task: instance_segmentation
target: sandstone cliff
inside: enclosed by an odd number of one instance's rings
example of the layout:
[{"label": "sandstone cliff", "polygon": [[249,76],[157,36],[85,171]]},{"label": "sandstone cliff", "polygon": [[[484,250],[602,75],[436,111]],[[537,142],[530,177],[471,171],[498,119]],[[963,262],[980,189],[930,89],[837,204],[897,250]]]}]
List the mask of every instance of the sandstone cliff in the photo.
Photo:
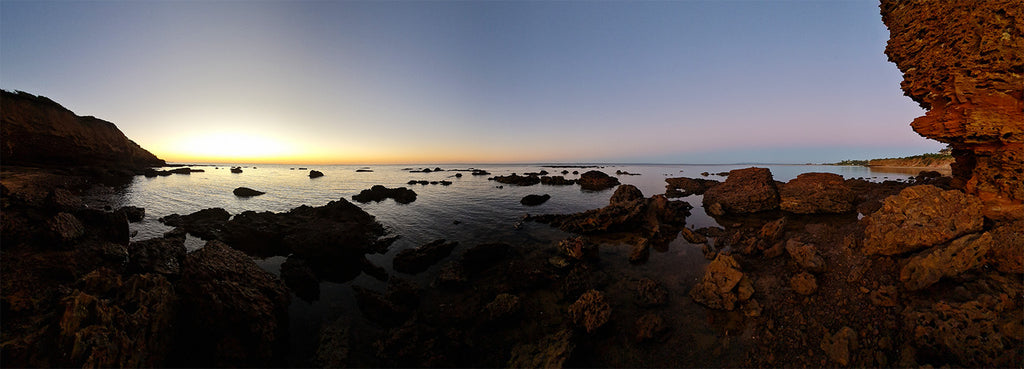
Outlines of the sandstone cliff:
[{"label": "sandstone cliff", "polygon": [[1024,9],[1018,0],[954,1],[908,0],[882,0],[880,6],[883,21],[890,30],[890,38],[885,52],[903,73],[902,90],[929,112],[913,121],[912,128],[921,135],[951,144],[956,162],[953,166],[953,174],[967,191],[980,197],[985,203],[987,215],[997,218],[1024,218],[1024,88]]},{"label": "sandstone cliff", "polygon": [[137,168],[165,165],[163,161],[130,140],[112,123],[90,116],[81,117],[48,98],[33,95],[23,92],[13,92],[3,91],[0,100],[0,132],[2,136],[1,150],[3,165],[49,165],[119,167]]},{"label": "sandstone cliff", "polygon": [[901,158],[872,159],[868,161],[868,166],[877,167],[917,168],[923,168],[938,170],[950,170],[952,164],[955,160],[950,156],[946,156],[933,154]]}]

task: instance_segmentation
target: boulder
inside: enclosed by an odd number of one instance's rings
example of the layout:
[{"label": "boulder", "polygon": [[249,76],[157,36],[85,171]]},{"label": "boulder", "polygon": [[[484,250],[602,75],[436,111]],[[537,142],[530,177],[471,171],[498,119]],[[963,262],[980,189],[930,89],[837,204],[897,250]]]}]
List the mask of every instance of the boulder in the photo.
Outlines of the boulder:
[{"label": "boulder", "polygon": [[782,210],[794,213],[807,214],[834,213],[845,213],[854,211],[854,203],[855,197],[854,192],[846,185],[842,175],[830,173],[804,173],[779,187],[780,205]]},{"label": "boulder", "polygon": [[324,175],[324,173],[320,171],[316,170],[310,170],[309,175],[308,173],[309,178],[316,178],[323,177]]},{"label": "boulder", "polygon": [[897,195],[886,198],[881,209],[862,219],[865,229],[864,252],[869,254],[895,255],[917,250],[949,241],[962,235],[979,231],[983,227],[982,205],[980,200],[956,190],[945,191],[930,185],[906,187]]},{"label": "boulder", "polygon": [[695,301],[713,309],[726,310],[735,310],[737,302],[748,300],[753,292],[751,281],[743,274],[737,261],[730,255],[720,253],[707,267],[701,281],[690,291],[690,295]]},{"label": "boulder", "polygon": [[589,191],[600,191],[614,187],[620,184],[619,180],[617,178],[609,176],[605,173],[600,171],[592,170],[581,174],[578,182],[582,189]]},{"label": "boulder", "polygon": [[540,205],[544,203],[552,197],[548,194],[540,195],[531,194],[524,197],[520,201],[522,205],[527,206],[536,206]]},{"label": "boulder", "polygon": [[708,208],[715,204],[719,204],[723,212],[727,214],[734,214],[753,213],[770,210],[778,209],[780,200],[776,184],[769,169],[752,167],[751,168],[731,170],[725,182],[706,191],[703,198],[703,206]]},{"label": "boulder", "polygon": [[443,239],[439,239],[414,249],[412,248],[403,250],[396,254],[393,260],[393,269],[398,272],[410,274],[415,274],[424,271],[432,265],[451,254],[452,250],[459,244],[456,242],[448,242]]},{"label": "boulder", "polygon": [[703,195],[707,190],[720,184],[721,182],[713,180],[688,178],[686,177],[679,177],[677,178],[666,178],[666,196],[671,197],[683,197],[693,195]]},{"label": "boulder", "polygon": [[412,190],[402,187],[390,189],[380,185],[375,185],[369,189],[361,191],[358,195],[353,195],[353,200],[363,203],[372,201],[377,202],[383,201],[384,199],[391,198],[400,204],[407,204],[416,201],[416,193]]},{"label": "boulder", "polygon": [[639,189],[632,185],[621,185],[616,190],[611,197],[609,201],[609,206],[627,206],[631,205],[635,202],[644,199],[644,196]]},{"label": "boulder", "polygon": [[937,364],[942,366],[971,367],[1019,367],[1024,355],[1020,349],[1021,335],[1021,322],[1024,317],[1018,304],[1007,304],[1004,299],[993,295],[983,294],[969,301],[959,302],[944,300],[927,303],[923,306],[908,307],[901,312],[903,321],[912,323],[905,326],[905,334],[910,344],[925,352],[943,353]]},{"label": "boulder", "polygon": [[233,190],[233,195],[240,197],[251,197],[260,195],[265,194],[265,192],[259,191],[246,187],[239,187]]},{"label": "boulder", "polygon": [[691,207],[688,203],[681,201],[670,201],[662,195],[656,195],[644,200],[642,193],[632,185],[625,185],[618,188],[606,207],[575,214],[530,216],[526,219],[549,224],[565,231],[580,234],[593,234],[624,231],[641,233],[645,237],[653,237],[674,239],[683,225]]},{"label": "boulder", "polygon": [[566,179],[562,176],[542,176],[540,179],[540,183],[546,185],[558,186],[573,185],[577,184],[577,180],[570,180]]},{"label": "boulder", "polygon": [[910,258],[907,264],[900,270],[900,279],[908,290],[919,290],[927,287],[937,282],[942,278],[956,276],[962,273],[980,266],[985,263],[985,256],[992,247],[993,241],[990,233],[967,235],[954,240],[947,245],[932,248]]},{"label": "boulder", "polygon": [[72,242],[82,237],[85,233],[85,227],[79,219],[71,214],[62,212],[55,215],[47,221],[46,228],[49,234],[49,238],[55,241],[59,244],[68,245]]},{"label": "boulder", "polygon": [[587,333],[592,333],[605,324],[609,319],[611,315],[611,308],[604,296],[601,292],[594,290],[590,290],[586,292],[569,307],[568,312],[570,320],[577,326],[585,329]]},{"label": "boulder", "polygon": [[187,354],[179,356],[183,362],[176,366],[281,366],[286,346],[289,299],[289,293],[281,281],[261,268],[248,256],[218,241],[208,241],[204,247],[186,256],[181,278],[175,286],[181,297],[182,312],[177,323],[184,339],[178,340],[178,351]]}]

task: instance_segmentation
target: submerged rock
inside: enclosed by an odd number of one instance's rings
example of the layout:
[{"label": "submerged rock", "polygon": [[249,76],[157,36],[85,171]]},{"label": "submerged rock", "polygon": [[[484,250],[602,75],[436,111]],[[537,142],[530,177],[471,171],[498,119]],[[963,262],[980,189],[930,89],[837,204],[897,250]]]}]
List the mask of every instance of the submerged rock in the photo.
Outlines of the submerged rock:
[{"label": "submerged rock", "polygon": [[372,201],[379,202],[390,197],[400,204],[407,204],[416,201],[416,193],[412,190],[402,187],[390,189],[380,185],[375,185],[370,189],[361,191],[360,194],[353,195],[353,200],[363,203]]},{"label": "submerged rock", "polygon": [[704,195],[703,200],[704,207],[709,208],[716,203],[725,214],[734,214],[753,213],[770,210],[778,209],[780,203],[778,190],[769,169],[753,167],[744,169],[731,170],[725,182],[707,190]]}]

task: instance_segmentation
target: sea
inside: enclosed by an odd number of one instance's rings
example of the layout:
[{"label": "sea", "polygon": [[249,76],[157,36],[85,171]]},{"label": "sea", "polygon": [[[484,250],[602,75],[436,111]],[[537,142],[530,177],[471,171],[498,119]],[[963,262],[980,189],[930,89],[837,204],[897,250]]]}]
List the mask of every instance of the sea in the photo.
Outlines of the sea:
[{"label": "sea", "polygon": [[[606,206],[614,190],[584,191],[578,186],[526,186],[504,185],[487,179],[494,176],[544,171],[573,180],[588,170],[602,171],[638,188],[647,196],[665,193],[666,177],[684,177],[726,180],[718,173],[755,166],[769,168],[775,180],[785,182],[807,172],[825,172],[874,181],[905,180],[914,176],[918,170],[882,169],[858,166],[757,164],[702,165],[620,164],[370,165],[282,165],[225,163],[189,166],[202,172],[153,177],[138,176],[123,186],[99,190],[92,199],[111,207],[134,206],[145,208],[145,220],[130,225],[133,242],[161,236],[172,228],[159,222],[159,218],[172,214],[184,215],[207,208],[222,207],[233,215],[246,211],[284,212],[301,205],[320,206],[337,199],[347,199],[374,216],[393,235],[399,236],[386,253],[367,256],[371,262],[423,286],[428,286],[444,261],[417,275],[401,275],[390,268],[396,252],[441,239],[460,242],[450,259],[473,245],[495,242],[524,246],[554,245],[571,235],[544,224],[522,221],[526,215],[575,213]],[[321,325],[357,310],[351,285],[383,290],[385,283],[364,274],[347,283],[322,282],[319,301],[305,301],[293,295],[289,313],[293,357],[291,364],[297,366],[312,365]],[[702,268],[707,262],[699,248],[679,238],[663,250],[654,251],[644,270],[665,276],[663,280],[683,291],[700,278]],[[352,200],[352,196],[375,185],[410,188],[417,193],[416,201],[400,205],[389,198],[380,202],[359,203]],[[671,200],[688,202],[693,206],[686,227],[697,228],[719,225],[701,209],[702,196],[695,195]],[[285,255],[254,260],[269,273],[279,274]],[[629,247],[603,249],[625,269]],[[519,200],[530,194],[551,196],[550,200],[538,206],[523,206]],[[267,193],[254,197],[237,197],[231,192],[238,187],[247,187]],[[202,247],[205,241],[189,235],[185,246],[190,252]],[[452,184],[409,185],[410,180],[448,181]],[[471,175],[470,169],[487,170],[491,175]],[[309,170],[322,171],[323,177],[309,178]],[[232,166],[242,167],[242,173],[231,173]],[[425,168],[431,169],[430,173],[414,172]]]}]

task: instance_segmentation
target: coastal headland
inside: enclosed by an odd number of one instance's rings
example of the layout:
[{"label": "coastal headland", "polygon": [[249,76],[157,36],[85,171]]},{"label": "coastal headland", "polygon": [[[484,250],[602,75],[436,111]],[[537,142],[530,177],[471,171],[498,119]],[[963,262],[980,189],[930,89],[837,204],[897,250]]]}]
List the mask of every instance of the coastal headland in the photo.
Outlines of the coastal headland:
[{"label": "coastal headland", "polygon": [[[973,3],[883,0],[880,12],[892,35],[885,53],[904,71],[903,91],[930,111],[912,124],[918,133],[953,145],[952,176],[925,170],[909,181],[874,182],[826,173],[806,173],[786,182],[776,181],[769,169],[754,167],[729,171],[724,181],[689,177],[667,178],[665,194],[646,194],[596,168],[577,181],[532,175],[494,178],[508,186],[573,186],[612,193],[605,207],[572,214],[537,214],[521,220],[555,227],[572,235],[549,245],[533,246],[490,242],[462,246],[442,239],[397,254],[392,266],[375,264],[371,255],[386,252],[397,236],[364,209],[342,197],[321,206],[300,206],[288,211],[231,213],[218,207],[160,219],[174,229],[153,239],[131,242],[129,223],[145,218],[145,208],[98,208],[81,195],[98,184],[131,179],[165,163],[129,140],[112,123],[78,116],[48,99],[24,93],[3,93],[3,166],[0,175],[0,356],[7,367],[282,367],[649,367],[885,367],[950,366],[1017,367],[1024,359],[1024,195],[1022,159],[1024,155],[1024,54],[1024,9],[1011,0]],[[298,361],[290,347],[289,306],[294,299],[315,300],[323,282],[344,286],[355,297],[360,311],[325,323],[316,337],[304,337],[315,353]],[[658,262],[659,253],[679,246],[701,251],[706,264],[669,267]],[[415,190],[371,187],[357,201],[416,202]],[[720,226],[687,228],[694,206],[699,206]],[[278,276],[259,267],[254,258],[285,257]],[[363,274],[380,283],[379,289],[347,284]],[[183,246],[188,237],[201,238],[205,245],[191,253]],[[670,198],[701,195],[700,205]]]}]

